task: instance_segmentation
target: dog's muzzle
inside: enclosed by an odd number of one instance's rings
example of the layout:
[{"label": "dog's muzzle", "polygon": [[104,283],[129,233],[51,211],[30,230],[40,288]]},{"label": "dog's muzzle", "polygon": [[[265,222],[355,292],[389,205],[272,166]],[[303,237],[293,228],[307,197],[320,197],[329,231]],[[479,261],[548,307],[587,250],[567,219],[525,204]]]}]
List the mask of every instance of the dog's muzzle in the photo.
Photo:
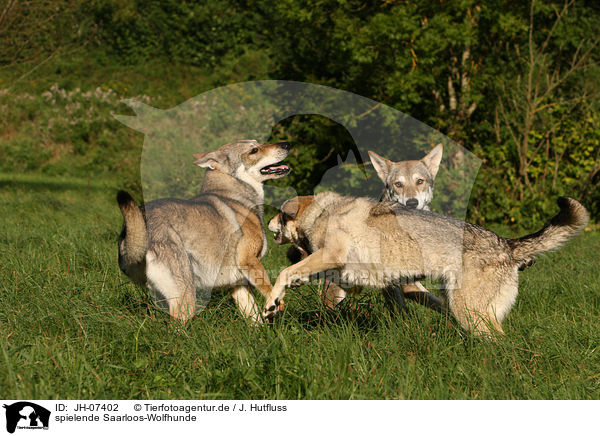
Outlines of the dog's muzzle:
[{"label": "dog's muzzle", "polygon": [[412,209],[416,209],[419,203],[419,200],[415,198],[411,198],[406,201],[406,205],[407,207]]},{"label": "dog's muzzle", "polygon": [[[280,177],[287,175],[290,171],[289,165],[283,164],[271,164],[273,165],[268,165],[260,169],[260,173],[264,175],[272,175]],[[291,149],[291,145],[288,141],[283,141],[275,144],[287,152]]]}]

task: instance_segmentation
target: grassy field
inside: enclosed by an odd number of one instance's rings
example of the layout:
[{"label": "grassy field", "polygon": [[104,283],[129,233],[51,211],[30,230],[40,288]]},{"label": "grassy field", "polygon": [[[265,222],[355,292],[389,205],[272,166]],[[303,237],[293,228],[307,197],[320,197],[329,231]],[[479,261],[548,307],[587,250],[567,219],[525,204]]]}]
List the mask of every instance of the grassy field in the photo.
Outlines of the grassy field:
[{"label": "grassy field", "polygon": [[[341,310],[331,313],[323,309],[313,285],[288,292],[285,313],[272,325],[249,327],[237,312],[230,297],[214,294],[210,304],[185,329],[175,329],[168,316],[154,306],[146,292],[130,283],[117,267],[116,242],[122,220],[114,199],[120,180],[1,174],[0,181],[0,391],[5,398],[68,399],[376,399],[600,399],[600,232],[586,232],[563,250],[540,259],[535,266],[521,274],[521,292],[505,325],[506,337],[494,344],[465,335],[452,320],[411,303],[405,316],[392,316],[385,310],[381,296],[372,290],[346,302]],[[284,249],[271,246],[265,264],[273,270],[284,265]]]}]

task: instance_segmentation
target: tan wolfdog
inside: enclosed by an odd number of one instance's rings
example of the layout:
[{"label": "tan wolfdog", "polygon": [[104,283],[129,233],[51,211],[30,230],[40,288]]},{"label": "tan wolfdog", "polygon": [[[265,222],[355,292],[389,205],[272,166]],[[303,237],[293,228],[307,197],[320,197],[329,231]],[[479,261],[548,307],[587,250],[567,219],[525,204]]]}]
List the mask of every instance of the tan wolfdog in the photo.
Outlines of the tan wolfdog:
[{"label": "tan wolfdog", "polygon": [[288,156],[290,143],[260,144],[254,140],[242,140],[227,144],[214,151],[194,155],[196,165],[207,169],[201,193],[196,197],[189,200],[166,198],[147,203],[140,209],[128,193],[120,190],[117,199],[125,221],[119,241],[119,264],[122,271],[138,284],[146,286],[165,303],[173,317],[184,321],[195,315],[196,289],[229,288],[242,314],[254,323],[261,322],[259,311],[248,288],[249,283],[268,297],[272,289],[268,275],[260,261],[267,248],[263,223],[264,181],[285,176],[290,170],[287,165],[278,163]]},{"label": "tan wolfdog", "polygon": [[311,275],[327,272],[326,279],[332,281],[337,278],[342,284],[384,288],[400,279],[420,279],[425,277],[441,279],[444,283],[450,309],[461,326],[478,334],[487,336],[494,332],[502,333],[501,324],[513,305],[518,293],[518,271],[522,263],[541,253],[557,249],[584,229],[588,221],[588,213],[582,205],[573,199],[562,197],[557,200],[561,211],[540,231],[517,239],[503,238],[488,230],[462,221],[421,210],[410,209],[393,202],[378,203],[372,199],[345,197],[332,192],[324,192],[314,196],[296,197],[283,205],[281,214],[272,219],[284,224],[276,239],[280,243],[292,242],[306,248],[310,255],[298,263],[287,268],[279,275],[263,311],[263,317],[273,317],[277,312],[279,303],[290,285],[309,280]]}]

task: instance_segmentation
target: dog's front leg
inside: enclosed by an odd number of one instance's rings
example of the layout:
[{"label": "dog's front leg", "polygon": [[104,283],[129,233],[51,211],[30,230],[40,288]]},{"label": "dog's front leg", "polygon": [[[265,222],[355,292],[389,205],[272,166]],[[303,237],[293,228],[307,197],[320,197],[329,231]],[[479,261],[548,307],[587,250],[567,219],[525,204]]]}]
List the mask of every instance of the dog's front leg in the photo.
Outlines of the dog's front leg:
[{"label": "dog's front leg", "polygon": [[265,269],[260,260],[253,256],[241,256],[239,260],[239,265],[243,275],[248,282],[260,292],[263,296],[268,297],[272,294],[272,288],[269,277]]},{"label": "dog's front leg", "polygon": [[[241,256],[239,262],[242,272],[247,281],[258,290],[264,297],[269,298],[272,292],[272,288],[269,277],[264,267],[258,258],[250,255],[248,256]],[[284,305],[282,298],[279,302],[279,310],[284,310]]]},{"label": "dog's front leg", "polygon": [[306,280],[312,275],[341,266],[341,262],[325,250],[322,249],[315,252],[299,262],[283,270],[278,277],[276,281],[270,296],[268,298],[263,311],[263,317],[268,318],[272,318],[278,311],[278,307],[285,294],[285,289],[298,280]]},{"label": "dog's front leg", "polygon": [[232,296],[236,303],[240,311],[245,318],[251,323],[255,325],[262,323],[262,319],[259,314],[259,310],[249,289],[244,286],[239,286],[234,288],[232,292]]}]

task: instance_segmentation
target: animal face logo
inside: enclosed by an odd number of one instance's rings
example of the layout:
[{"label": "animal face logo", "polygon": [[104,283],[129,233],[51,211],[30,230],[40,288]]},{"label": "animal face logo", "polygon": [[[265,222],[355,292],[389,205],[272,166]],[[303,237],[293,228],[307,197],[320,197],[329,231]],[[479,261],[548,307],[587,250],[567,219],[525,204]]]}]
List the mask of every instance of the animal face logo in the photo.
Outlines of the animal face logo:
[{"label": "animal face logo", "polygon": [[439,169],[443,150],[442,144],[438,144],[432,151],[420,160],[393,162],[369,150],[371,161],[379,177],[386,184],[382,200],[387,201],[396,201],[410,208],[428,210],[433,196],[433,187],[435,178]]},{"label": "animal face logo", "polygon": [[9,433],[14,433],[17,428],[32,429],[48,429],[50,416],[51,412],[43,407],[31,402],[18,402],[11,405],[2,405],[6,410],[6,428]]}]

